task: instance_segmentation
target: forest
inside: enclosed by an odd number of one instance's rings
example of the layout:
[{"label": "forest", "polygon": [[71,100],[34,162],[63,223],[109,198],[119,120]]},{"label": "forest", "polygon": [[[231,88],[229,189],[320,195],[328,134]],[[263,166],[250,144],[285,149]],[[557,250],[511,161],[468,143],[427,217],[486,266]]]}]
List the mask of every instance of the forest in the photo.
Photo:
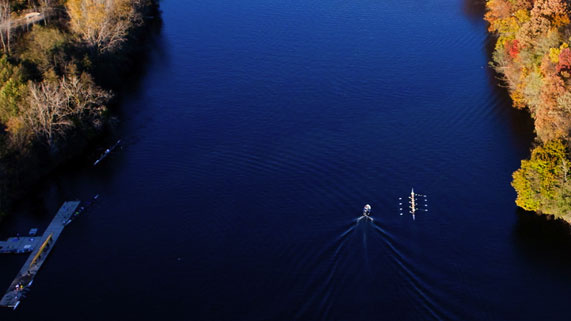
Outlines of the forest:
[{"label": "forest", "polygon": [[[100,133],[107,123],[107,107],[114,95],[112,81],[118,77],[117,72],[123,71],[130,66],[130,45],[137,32],[157,11],[157,3],[153,0],[0,0],[0,127],[4,129],[0,133],[0,210],[4,208],[13,191],[26,182],[33,182],[34,178],[22,176],[40,176],[49,171],[46,167],[55,167],[74,148],[77,141],[86,141]],[[30,167],[36,175],[28,175]]]},{"label": "forest", "polygon": [[513,175],[512,185],[517,193],[516,205],[526,210],[549,215],[571,222],[571,174],[570,170],[571,118],[571,42],[571,23],[569,13],[569,2],[561,0],[488,0],[485,18],[489,23],[489,30],[497,36],[491,64],[502,77],[503,82],[507,88],[515,108],[528,110],[533,119],[537,137],[530,159],[521,161],[521,166]]}]

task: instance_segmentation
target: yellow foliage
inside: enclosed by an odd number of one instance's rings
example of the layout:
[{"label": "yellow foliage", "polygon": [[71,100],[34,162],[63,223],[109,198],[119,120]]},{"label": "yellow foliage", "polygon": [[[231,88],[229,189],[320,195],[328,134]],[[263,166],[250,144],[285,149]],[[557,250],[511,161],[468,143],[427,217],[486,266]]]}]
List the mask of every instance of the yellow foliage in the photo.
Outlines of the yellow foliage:
[{"label": "yellow foliage", "polygon": [[567,217],[571,212],[571,202],[569,202],[570,196],[571,180],[569,180],[570,166],[569,155],[565,143],[559,139],[555,139],[535,148],[529,160],[522,160],[520,169],[513,173],[513,178],[512,185],[517,191],[516,205],[530,211],[539,211],[548,214],[552,214],[558,217]]},{"label": "yellow foliage", "polygon": [[25,144],[28,139],[29,135],[29,131],[24,120],[19,116],[9,118],[5,125],[6,127],[6,132],[8,133],[10,138],[10,142],[12,146],[20,148],[25,145]]},{"label": "yellow foliage", "polygon": [[550,48],[549,55],[550,60],[552,63],[557,64],[559,61],[559,57],[561,50],[560,48]]},{"label": "yellow foliage", "polygon": [[516,36],[512,35],[507,35],[501,34],[498,39],[495,46],[495,50],[507,49],[510,42],[514,40]]},{"label": "yellow foliage", "polygon": [[498,32],[502,33],[503,34],[515,34],[519,29],[520,25],[515,17],[509,17],[507,18],[501,19],[497,21],[498,26],[497,28]]},{"label": "yellow foliage", "polygon": [[568,44],[564,42],[564,43],[561,44],[559,48],[550,48],[549,55],[550,60],[552,63],[557,64],[559,61],[559,56],[562,50],[566,48],[568,48]]},{"label": "yellow foliage", "polygon": [[103,23],[105,19],[106,7],[104,1],[90,0],[67,0],[66,6],[71,19],[72,28],[78,31],[83,31],[89,33],[89,30],[94,30]]},{"label": "yellow foliage", "polygon": [[521,90],[518,88],[510,93],[510,96],[513,102],[513,106],[516,108],[521,109],[526,107],[526,105],[525,98]]},{"label": "yellow foliage", "polygon": [[[489,31],[496,32],[498,37],[493,57],[497,71],[504,74],[514,107],[521,108],[528,107],[535,120],[536,133],[544,144],[534,149],[530,160],[522,161],[521,168],[513,174],[513,186],[518,194],[517,205],[525,209],[551,214],[571,221],[571,159],[567,146],[571,146],[571,86],[571,55],[569,51],[571,20],[569,16],[568,0],[487,0],[487,10],[485,18],[490,24]],[[562,139],[552,141],[556,136]]]},{"label": "yellow foliage", "polygon": [[104,51],[115,47],[120,43],[124,41],[128,30],[131,27],[136,15],[135,5],[136,1],[130,0],[68,0],[66,6],[70,19],[70,23],[73,31],[80,35],[88,44]]},{"label": "yellow foliage", "polygon": [[565,14],[560,14],[562,15],[556,15],[553,19],[553,23],[556,28],[557,28],[568,25],[570,22],[570,21],[569,17]]},{"label": "yellow foliage", "polygon": [[500,20],[510,16],[510,5],[506,1],[502,0],[490,0],[485,4],[488,10],[485,15],[485,19],[490,23],[489,30],[491,32],[497,31],[497,26],[496,21]]},{"label": "yellow foliage", "polygon": [[530,18],[527,10],[523,9],[518,9],[514,14],[520,24],[525,22],[529,20]]},{"label": "yellow foliage", "polygon": [[11,134],[16,134],[21,131],[24,127],[24,121],[19,117],[10,117],[6,123],[6,128],[5,130]]}]

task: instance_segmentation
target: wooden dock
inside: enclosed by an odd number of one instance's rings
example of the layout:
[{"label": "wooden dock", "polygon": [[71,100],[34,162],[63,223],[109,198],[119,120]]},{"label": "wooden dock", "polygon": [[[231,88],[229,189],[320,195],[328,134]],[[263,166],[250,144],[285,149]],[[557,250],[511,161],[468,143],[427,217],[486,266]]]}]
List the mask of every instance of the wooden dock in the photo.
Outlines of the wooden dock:
[{"label": "wooden dock", "polygon": [[46,229],[42,236],[34,237],[17,238],[18,240],[9,239],[5,242],[0,242],[0,246],[7,251],[13,249],[17,252],[3,252],[6,253],[22,253],[20,251],[33,247],[32,252],[22,268],[17,275],[5,294],[0,301],[0,306],[7,307],[16,308],[20,302],[25,291],[32,283],[35,276],[51,251],[55,243],[63,230],[78,207],[80,203],[79,201],[72,201],[70,202],[65,202],[59,210],[50,224]]}]

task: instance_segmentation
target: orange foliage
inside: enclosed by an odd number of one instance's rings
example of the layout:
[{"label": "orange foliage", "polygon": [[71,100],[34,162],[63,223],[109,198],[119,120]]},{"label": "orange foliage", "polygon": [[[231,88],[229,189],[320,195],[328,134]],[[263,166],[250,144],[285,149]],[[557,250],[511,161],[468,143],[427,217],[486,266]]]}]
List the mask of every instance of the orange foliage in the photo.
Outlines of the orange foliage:
[{"label": "orange foliage", "polygon": [[[561,143],[553,145],[554,139],[565,138],[571,147],[571,50],[568,45],[571,26],[567,0],[487,0],[487,11],[485,18],[490,24],[489,30],[496,33],[498,37],[493,57],[496,71],[504,75],[514,107],[521,108],[528,107],[535,121],[535,129],[538,137],[544,144],[534,151],[531,161],[522,161],[522,168],[514,173],[513,185],[518,194],[517,205],[527,209],[551,214],[566,215],[571,224],[571,209],[569,193],[571,189],[571,180],[567,181],[571,160],[566,152],[557,152],[558,159],[541,160],[536,151],[546,149],[550,146],[565,146]],[[552,180],[555,169],[565,173]],[[550,182],[549,186],[544,186],[543,182]],[[547,169],[546,164],[552,166]]]},{"label": "orange foliage", "polygon": [[566,117],[566,113],[560,109],[557,101],[567,90],[564,81],[557,75],[550,75],[544,78],[544,85],[542,88],[540,96],[542,103],[541,108],[535,108],[535,123],[536,131],[540,139],[544,141],[568,135],[570,118]]},{"label": "orange foliage", "polygon": [[571,51],[569,48],[565,48],[560,52],[559,56],[559,60],[557,66],[557,72],[559,72],[563,69],[566,70],[570,70],[571,68]]},{"label": "orange foliage", "polygon": [[488,30],[492,32],[496,31],[498,26],[496,22],[500,19],[506,18],[511,16],[511,6],[509,2],[504,0],[491,0],[487,2],[488,11],[485,15],[485,19],[490,23]]},{"label": "orange foliage", "polygon": [[532,16],[536,15],[537,16],[541,15],[546,17],[551,20],[555,21],[564,22],[568,12],[566,2],[561,0],[536,0],[534,4],[532,11],[531,9]]},{"label": "orange foliage", "polygon": [[[571,119],[566,110],[558,103],[558,99],[567,93],[571,93],[571,85],[566,85],[565,80],[571,76],[571,50],[567,44],[569,40],[564,30],[571,28],[567,0],[537,0],[533,1],[507,0],[488,0],[487,5],[488,12],[485,17],[490,24],[489,30],[496,32],[499,36],[495,49],[499,53],[494,56],[496,60],[497,71],[504,75],[509,88],[514,107],[519,108],[528,107],[535,119],[536,131],[541,140],[562,136],[568,136]],[[536,76],[528,77],[533,72]]]}]

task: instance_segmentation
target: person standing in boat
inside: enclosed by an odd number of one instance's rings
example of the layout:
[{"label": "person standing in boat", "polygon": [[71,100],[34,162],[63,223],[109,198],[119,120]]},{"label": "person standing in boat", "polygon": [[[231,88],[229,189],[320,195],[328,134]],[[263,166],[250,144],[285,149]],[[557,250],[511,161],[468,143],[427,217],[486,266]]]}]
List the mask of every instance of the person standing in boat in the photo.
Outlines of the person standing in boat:
[{"label": "person standing in boat", "polygon": [[366,204],[363,210],[363,216],[364,216],[368,217],[370,215],[371,207],[369,204]]}]

